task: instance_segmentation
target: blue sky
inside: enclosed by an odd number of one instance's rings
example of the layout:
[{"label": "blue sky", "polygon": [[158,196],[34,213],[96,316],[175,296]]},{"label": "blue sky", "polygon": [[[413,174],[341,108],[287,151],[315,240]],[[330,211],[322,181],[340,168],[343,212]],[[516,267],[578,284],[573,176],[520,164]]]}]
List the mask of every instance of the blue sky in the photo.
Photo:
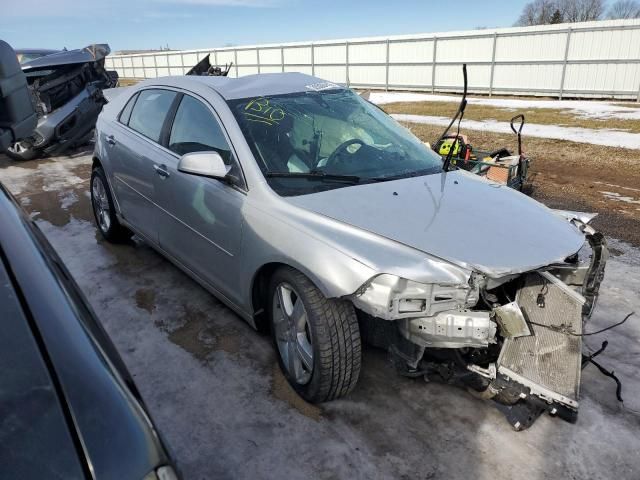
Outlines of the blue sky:
[{"label": "blue sky", "polygon": [[497,27],[512,26],[527,0],[460,0],[452,1],[410,0],[402,1],[367,0],[167,0],[1,0],[0,37],[16,48],[77,48],[92,43],[110,43],[112,50],[157,48],[168,44],[170,48],[187,49],[274,42],[297,41],[471,29],[478,27]]}]

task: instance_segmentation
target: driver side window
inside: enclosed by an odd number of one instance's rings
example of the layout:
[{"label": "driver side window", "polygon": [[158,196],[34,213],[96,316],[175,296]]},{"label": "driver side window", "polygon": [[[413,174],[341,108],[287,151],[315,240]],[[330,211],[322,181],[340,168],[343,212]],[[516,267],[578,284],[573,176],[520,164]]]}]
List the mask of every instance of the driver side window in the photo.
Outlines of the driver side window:
[{"label": "driver side window", "polygon": [[227,165],[231,165],[231,155],[230,148],[216,119],[208,108],[195,98],[185,95],[182,99],[176,113],[170,135],[168,148],[179,155],[183,155],[187,153],[201,151],[215,151],[220,154]]},{"label": "driver side window", "polygon": [[240,170],[232,155],[231,150],[218,121],[208,107],[198,100],[188,95],[184,95],[176,112],[169,138],[168,148],[180,156],[187,153],[203,151],[215,151],[220,154],[225,164],[232,167],[230,174],[238,179],[238,183],[242,183]]}]

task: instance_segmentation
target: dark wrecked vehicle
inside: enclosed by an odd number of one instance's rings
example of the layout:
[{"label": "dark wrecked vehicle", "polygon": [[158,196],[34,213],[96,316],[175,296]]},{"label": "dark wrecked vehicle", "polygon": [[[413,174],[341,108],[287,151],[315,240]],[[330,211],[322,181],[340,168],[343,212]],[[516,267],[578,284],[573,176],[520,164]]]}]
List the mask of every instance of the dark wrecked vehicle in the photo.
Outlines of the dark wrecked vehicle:
[{"label": "dark wrecked vehicle", "polygon": [[21,63],[22,70],[26,75],[33,103],[38,117],[37,127],[31,136],[14,143],[6,153],[15,160],[29,160],[44,155],[59,154],[68,149],[85,143],[91,138],[97,117],[106,101],[102,94],[102,89],[114,87],[117,83],[117,73],[104,70],[104,59],[111,52],[107,44],[94,44],[81,49],[58,51],[34,50],[20,50],[16,51]]}]

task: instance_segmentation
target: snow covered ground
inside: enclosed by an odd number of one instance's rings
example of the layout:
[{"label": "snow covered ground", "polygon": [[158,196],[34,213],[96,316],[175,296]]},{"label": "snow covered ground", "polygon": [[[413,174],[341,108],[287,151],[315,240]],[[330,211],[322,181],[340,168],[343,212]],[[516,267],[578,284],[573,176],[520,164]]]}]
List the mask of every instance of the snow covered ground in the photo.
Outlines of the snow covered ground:
[{"label": "snow covered ground", "polygon": [[[527,123],[522,135],[562,140],[566,139],[574,142],[633,149],[640,149],[640,134],[632,133],[609,129],[592,129],[577,127],[562,127],[558,126]],[[492,120],[479,121],[464,119],[461,126],[465,130],[479,130],[500,133],[512,133],[509,123]],[[391,116],[399,121],[411,123],[447,126],[452,119],[448,117],[402,114],[392,114]]]},{"label": "snow covered ground", "polygon": [[[517,110],[536,108],[543,109],[563,109],[581,118],[604,119],[612,118],[636,120],[640,119],[640,102],[635,107],[631,102],[630,107],[608,102],[584,100],[534,100],[491,98],[478,98],[468,97],[468,104],[487,106]],[[460,96],[444,95],[404,92],[370,92],[370,101],[379,105],[398,102],[460,102]]]}]

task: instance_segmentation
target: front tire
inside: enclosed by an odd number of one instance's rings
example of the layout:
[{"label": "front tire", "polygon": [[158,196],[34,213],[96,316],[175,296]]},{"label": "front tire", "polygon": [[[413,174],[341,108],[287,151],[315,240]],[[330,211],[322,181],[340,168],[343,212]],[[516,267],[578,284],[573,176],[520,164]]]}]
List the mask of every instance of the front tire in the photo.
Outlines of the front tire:
[{"label": "front tire", "polygon": [[90,183],[91,201],[93,209],[95,221],[99,231],[106,240],[113,243],[120,243],[129,240],[133,234],[130,230],[120,224],[115,213],[114,203],[104,171],[100,166],[93,168]]},{"label": "front tire", "polygon": [[282,267],[276,271],[271,279],[269,291],[270,302],[269,307],[272,336],[280,366],[286,378],[295,391],[306,400],[313,403],[323,402],[343,397],[353,390],[358,380],[361,366],[361,342],[358,324],[354,308],[350,301],[326,298],[310,280],[298,271],[288,267]]}]

